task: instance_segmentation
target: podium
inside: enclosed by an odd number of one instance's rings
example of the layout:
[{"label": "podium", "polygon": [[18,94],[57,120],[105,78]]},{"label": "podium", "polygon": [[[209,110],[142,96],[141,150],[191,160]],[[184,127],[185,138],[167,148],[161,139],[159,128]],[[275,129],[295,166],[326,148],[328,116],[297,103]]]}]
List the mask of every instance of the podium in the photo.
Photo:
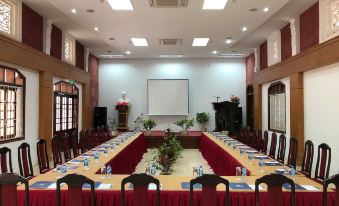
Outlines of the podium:
[{"label": "podium", "polygon": [[127,106],[122,105],[118,105],[117,104],[116,109],[118,112],[118,131],[121,132],[128,131],[129,127],[128,129],[128,113],[129,107]]},{"label": "podium", "polygon": [[216,127],[215,131],[228,131],[232,134],[239,134],[242,123],[242,108],[240,107],[238,102],[233,102],[225,101],[223,102],[216,102],[212,103],[215,111],[215,117]]}]

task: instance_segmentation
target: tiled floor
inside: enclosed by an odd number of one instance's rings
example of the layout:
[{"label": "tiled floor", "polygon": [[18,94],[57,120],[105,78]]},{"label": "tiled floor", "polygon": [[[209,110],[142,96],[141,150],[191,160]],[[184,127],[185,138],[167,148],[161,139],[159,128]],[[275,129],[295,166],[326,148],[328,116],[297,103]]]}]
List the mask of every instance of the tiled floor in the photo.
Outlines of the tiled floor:
[{"label": "tiled floor", "polygon": [[[208,164],[198,149],[184,149],[182,153],[182,158],[179,159],[173,166],[173,171],[172,175],[185,176],[192,176],[193,174],[193,167],[196,167],[201,165],[204,169],[204,173],[213,173],[213,171]],[[149,148],[148,152],[143,155],[143,158],[139,164],[137,165],[135,173],[141,173],[145,172],[145,169],[147,165],[147,161],[151,160],[154,156],[154,154]]]}]

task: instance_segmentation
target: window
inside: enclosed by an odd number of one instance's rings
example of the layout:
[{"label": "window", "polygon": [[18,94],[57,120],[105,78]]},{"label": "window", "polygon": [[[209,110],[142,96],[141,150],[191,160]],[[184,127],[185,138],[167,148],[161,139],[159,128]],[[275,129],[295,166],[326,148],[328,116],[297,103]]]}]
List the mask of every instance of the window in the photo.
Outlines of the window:
[{"label": "window", "polygon": [[0,0],[0,32],[10,36],[14,36],[15,21],[15,7],[13,3],[12,3],[8,0]]},{"label": "window", "polygon": [[25,86],[25,78],[18,70],[3,66],[0,66],[0,144],[24,139],[24,120]]},{"label": "window", "polygon": [[335,35],[339,33],[339,0],[332,0],[330,3],[330,25],[332,36],[333,34]]},{"label": "window", "polygon": [[286,132],[286,98],[285,85],[281,82],[277,82],[271,84],[268,90],[268,108],[269,122],[268,124],[269,130],[277,132],[284,133]]},{"label": "window", "polygon": [[71,40],[67,39],[65,39],[64,48],[64,57],[65,61],[70,62],[68,63],[73,63],[73,42]]},{"label": "window", "polygon": [[63,81],[61,81],[54,84],[54,135],[65,133],[65,132],[70,133],[73,131],[77,131],[78,127],[78,113],[79,97],[78,99],[79,92],[78,88],[74,85]]}]

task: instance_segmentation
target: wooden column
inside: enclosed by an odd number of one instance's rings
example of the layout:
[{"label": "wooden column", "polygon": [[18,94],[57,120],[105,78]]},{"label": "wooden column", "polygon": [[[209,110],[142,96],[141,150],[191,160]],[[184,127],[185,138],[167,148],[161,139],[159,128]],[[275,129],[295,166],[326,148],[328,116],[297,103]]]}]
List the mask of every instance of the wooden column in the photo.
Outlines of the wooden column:
[{"label": "wooden column", "polygon": [[51,147],[51,141],[53,133],[53,76],[51,73],[42,71],[40,72],[39,73],[39,137],[45,139],[47,142],[47,148],[49,156],[50,159],[51,157],[52,152]]},{"label": "wooden column", "polygon": [[303,77],[303,73],[299,72],[301,73],[296,73],[290,76],[290,119],[291,133],[291,137],[295,137],[298,141],[297,163],[299,166],[302,162],[304,147],[304,96]]},{"label": "wooden column", "polygon": [[91,126],[91,121],[92,113],[91,115],[90,97],[90,84],[89,77],[85,84],[84,82],[82,85],[82,122],[82,127],[83,129],[92,127]]},{"label": "wooden column", "polygon": [[262,84],[254,84],[254,128],[257,129],[262,129]]}]

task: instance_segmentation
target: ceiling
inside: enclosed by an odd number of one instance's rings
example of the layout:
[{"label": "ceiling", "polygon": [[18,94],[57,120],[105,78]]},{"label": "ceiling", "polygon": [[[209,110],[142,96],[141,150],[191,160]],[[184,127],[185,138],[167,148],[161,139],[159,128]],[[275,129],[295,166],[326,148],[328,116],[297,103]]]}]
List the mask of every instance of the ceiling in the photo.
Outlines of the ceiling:
[{"label": "ceiling", "polygon": [[[125,58],[158,58],[162,55],[177,54],[183,54],[185,58],[214,58],[219,56],[211,52],[215,50],[219,53],[227,53],[238,52],[249,54],[253,47],[245,45],[259,44],[258,40],[263,39],[267,36],[265,32],[260,32],[265,26],[270,27],[278,23],[270,23],[274,16],[282,12],[285,8],[294,4],[298,4],[298,11],[315,0],[230,0],[224,10],[202,10],[203,0],[189,0],[186,8],[151,8],[147,0],[131,0],[135,11],[113,11],[106,1],[94,0],[23,0],[23,2],[64,30],[88,47],[92,53],[99,57],[103,54],[125,54]],[[146,37],[150,47],[134,47],[129,38],[133,37]],[[193,37],[209,37],[210,41],[207,47],[192,47]],[[159,45],[159,39],[169,39],[176,38],[183,39],[182,45],[170,46]],[[229,36],[233,41],[230,45],[224,42]],[[94,9],[95,13],[87,13],[87,9]],[[269,7],[269,12],[263,12],[264,7]],[[245,32],[241,31],[244,26],[249,29]],[[77,13],[73,14],[70,9],[76,9]],[[253,8],[257,8],[256,12],[248,11]],[[126,55],[125,51],[130,51],[131,55]],[[94,31],[94,27],[98,27],[99,31]]]}]

